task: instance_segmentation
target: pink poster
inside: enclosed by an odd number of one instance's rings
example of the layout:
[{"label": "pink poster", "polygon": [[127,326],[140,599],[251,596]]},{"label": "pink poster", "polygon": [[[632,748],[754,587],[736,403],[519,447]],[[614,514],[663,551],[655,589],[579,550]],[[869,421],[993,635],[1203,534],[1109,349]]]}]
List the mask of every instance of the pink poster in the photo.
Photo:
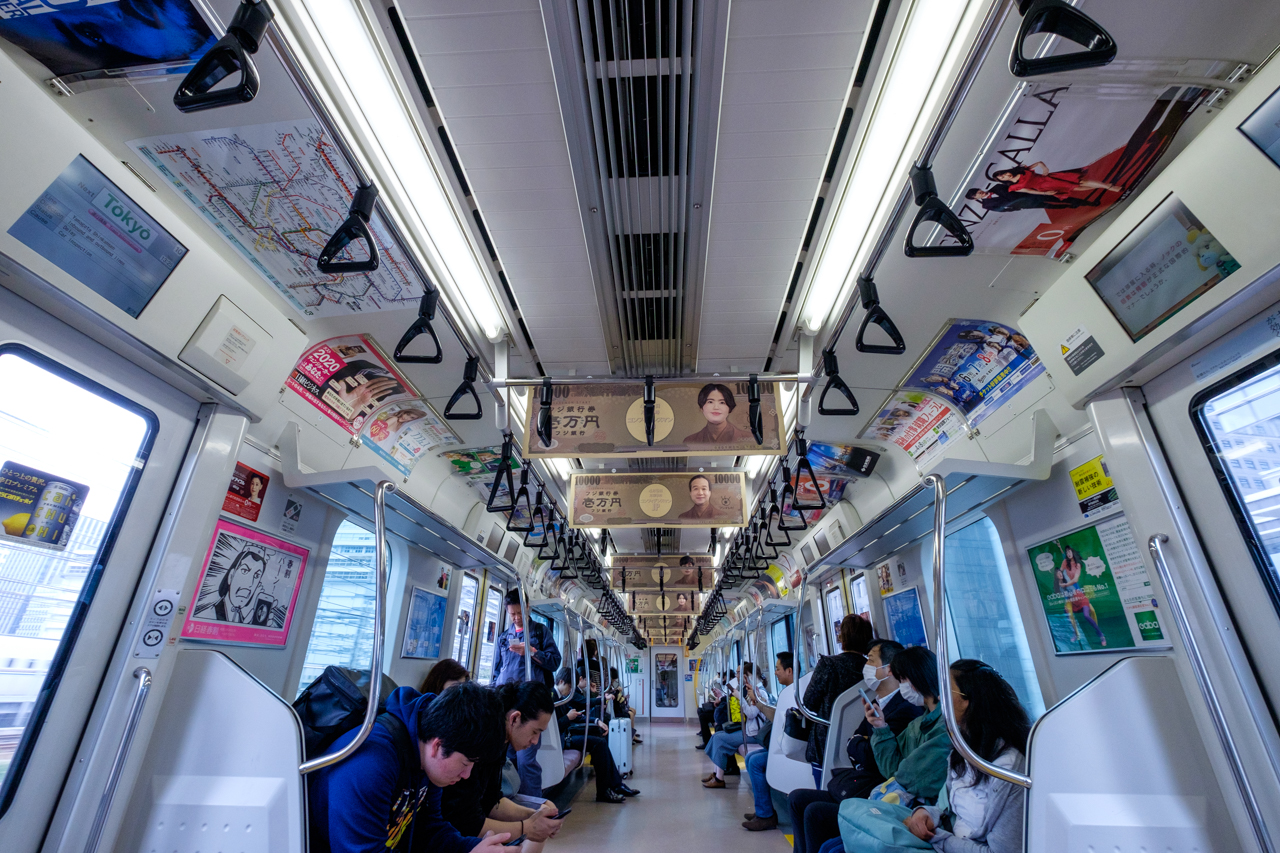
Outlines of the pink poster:
[{"label": "pink poster", "polygon": [[191,601],[181,633],[183,638],[284,647],[309,552],[304,548],[224,520],[218,520],[199,581]]},{"label": "pink poster", "polygon": [[357,435],[372,412],[383,405],[415,399],[419,396],[409,382],[380,351],[368,335],[348,335],[329,339],[308,348],[294,367],[286,383],[287,387],[301,396],[352,435]]}]

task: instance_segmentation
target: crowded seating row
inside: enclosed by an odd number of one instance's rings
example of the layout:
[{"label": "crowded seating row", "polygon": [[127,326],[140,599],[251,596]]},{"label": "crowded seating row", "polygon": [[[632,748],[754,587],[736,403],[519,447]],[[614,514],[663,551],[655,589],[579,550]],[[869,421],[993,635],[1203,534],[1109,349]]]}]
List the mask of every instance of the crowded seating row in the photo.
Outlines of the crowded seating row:
[{"label": "crowded seating row", "polygon": [[[634,718],[615,668],[609,684],[601,684],[601,665],[590,640],[576,668],[561,665],[562,656],[550,631],[538,622],[525,626],[518,591],[507,595],[508,628],[496,639],[493,685],[474,683],[463,665],[452,659],[441,660],[430,670],[420,690],[403,686],[392,691],[367,738],[352,755],[309,776],[307,788],[311,852],[351,853],[376,849],[441,853],[495,853],[518,844],[522,853],[539,853],[561,828],[566,814],[544,795],[543,770],[539,763],[540,745],[549,733],[558,745],[563,743],[566,773],[582,765],[581,751],[568,750],[571,744],[583,747],[595,772],[597,801],[617,804],[641,793],[626,785],[608,741],[610,713],[619,721]],[[357,728],[350,728],[321,746],[317,754],[334,754],[357,737]],[[526,678],[525,644],[528,648],[531,678]]]},{"label": "crowded seating row", "polygon": [[[950,665],[950,684],[939,686],[936,656],[925,647],[906,648],[891,640],[874,639],[869,621],[850,614],[840,624],[841,653],[820,658],[806,682],[793,688],[811,715],[831,724],[809,721],[795,710],[783,721],[751,662],[741,664],[741,684],[736,673],[721,673],[710,683],[709,699],[699,708],[700,744],[715,768],[703,781],[704,788],[725,788],[724,776],[738,771],[735,754],[743,754],[755,808],[742,824],[749,831],[768,831],[780,826],[773,798],[785,794],[795,853],[875,853],[904,850],[935,850],[947,853],[1021,853],[1025,789],[974,770],[953,747],[942,716],[939,690],[949,689],[961,733],[979,756],[1003,768],[1022,772],[1031,722],[1012,688],[992,667],[978,660],[960,659]],[[813,786],[775,793],[766,779],[770,754],[805,760],[813,769]],[[861,718],[846,743],[827,748],[828,730],[834,731],[846,710]],[[794,684],[793,655],[783,651],[775,656],[776,681],[786,689]],[[841,746],[848,762],[831,760]]]}]

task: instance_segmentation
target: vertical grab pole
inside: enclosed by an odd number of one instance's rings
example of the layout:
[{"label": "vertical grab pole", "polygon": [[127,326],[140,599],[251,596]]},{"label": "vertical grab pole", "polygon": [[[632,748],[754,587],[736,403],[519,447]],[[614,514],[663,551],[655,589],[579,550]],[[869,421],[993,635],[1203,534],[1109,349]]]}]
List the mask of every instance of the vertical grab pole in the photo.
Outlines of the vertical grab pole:
[{"label": "vertical grab pole", "polygon": [[338,752],[317,757],[302,764],[299,769],[300,774],[304,775],[342,761],[356,751],[363,743],[371,731],[378,714],[378,706],[381,700],[381,684],[386,618],[387,561],[385,507],[387,495],[395,490],[395,485],[389,481],[382,481],[377,484],[374,494],[374,512],[376,557],[375,561],[376,575],[373,646],[371,656],[369,696],[364,719],[356,737]]},{"label": "vertical grab pole", "polygon": [[1031,787],[1031,777],[998,766],[980,757],[968,744],[955,717],[951,691],[947,644],[945,564],[946,504],[947,496],[945,480],[941,475],[930,474],[923,478],[924,485],[934,488],[933,560],[935,600],[934,605],[934,622],[937,650],[937,665],[942,716],[954,747],[973,768],[990,776],[1027,788]]},{"label": "vertical grab pole", "polygon": [[[570,621],[566,614],[565,623],[565,646],[567,650],[572,650],[575,645],[572,640],[572,635],[573,629]],[[558,699],[554,700],[554,706],[558,708],[572,701],[576,684],[575,682],[571,682],[571,689],[569,694],[562,699]],[[567,742],[567,731],[561,734],[561,740],[562,750]]]},{"label": "vertical grab pole", "polygon": [[520,600],[525,641],[524,646],[524,662],[526,677],[525,681],[532,681],[532,663],[530,649],[530,640],[532,633],[532,624],[530,620],[530,610],[522,579],[517,570],[516,585]]},{"label": "vertical grab pole", "polygon": [[84,848],[84,853],[96,853],[127,756],[130,750],[133,738],[152,684],[152,673],[145,667],[138,666],[133,673],[138,682],[125,724],[121,740],[111,766],[101,799]]}]

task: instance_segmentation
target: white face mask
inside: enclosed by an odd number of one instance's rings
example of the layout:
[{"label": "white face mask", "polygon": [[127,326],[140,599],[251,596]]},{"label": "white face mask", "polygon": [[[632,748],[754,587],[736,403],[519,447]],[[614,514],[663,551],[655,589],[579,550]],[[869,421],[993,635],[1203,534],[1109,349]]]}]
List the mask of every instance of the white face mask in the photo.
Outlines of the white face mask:
[{"label": "white face mask", "polygon": [[874,686],[878,686],[884,679],[877,676],[878,668],[868,662],[863,668],[862,673],[865,681]]},{"label": "white face mask", "polygon": [[925,703],[923,695],[918,692],[909,682],[904,681],[900,682],[899,692],[903,699],[912,705],[919,707],[923,707]]}]

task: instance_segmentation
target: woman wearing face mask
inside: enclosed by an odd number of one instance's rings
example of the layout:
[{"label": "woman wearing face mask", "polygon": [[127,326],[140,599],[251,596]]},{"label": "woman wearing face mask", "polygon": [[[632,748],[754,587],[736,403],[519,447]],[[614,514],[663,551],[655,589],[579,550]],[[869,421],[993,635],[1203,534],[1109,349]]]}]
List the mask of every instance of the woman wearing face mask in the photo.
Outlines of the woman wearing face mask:
[{"label": "woman wearing face mask", "polygon": [[[990,777],[970,767],[954,749],[949,756],[945,786],[939,794],[937,805],[919,805],[913,809],[890,803],[849,803],[841,807],[842,845],[845,849],[933,850],[939,853],[1022,853],[1025,790],[1015,784]],[[1030,721],[1011,686],[989,666],[979,661],[964,659],[950,665],[950,688],[957,721],[970,747],[984,759],[1006,769],[1023,772]]]},{"label": "woman wearing face mask", "polygon": [[890,665],[890,671],[899,683],[899,693],[908,703],[925,709],[925,713],[911,722],[896,736],[890,728],[878,703],[866,707],[866,719],[874,729],[871,744],[878,769],[888,781],[875,791],[890,786],[898,792],[899,802],[918,802],[933,804],[944,784],[951,745],[942,716],[938,695],[937,662],[934,653],[923,647],[911,647],[897,654]]}]

